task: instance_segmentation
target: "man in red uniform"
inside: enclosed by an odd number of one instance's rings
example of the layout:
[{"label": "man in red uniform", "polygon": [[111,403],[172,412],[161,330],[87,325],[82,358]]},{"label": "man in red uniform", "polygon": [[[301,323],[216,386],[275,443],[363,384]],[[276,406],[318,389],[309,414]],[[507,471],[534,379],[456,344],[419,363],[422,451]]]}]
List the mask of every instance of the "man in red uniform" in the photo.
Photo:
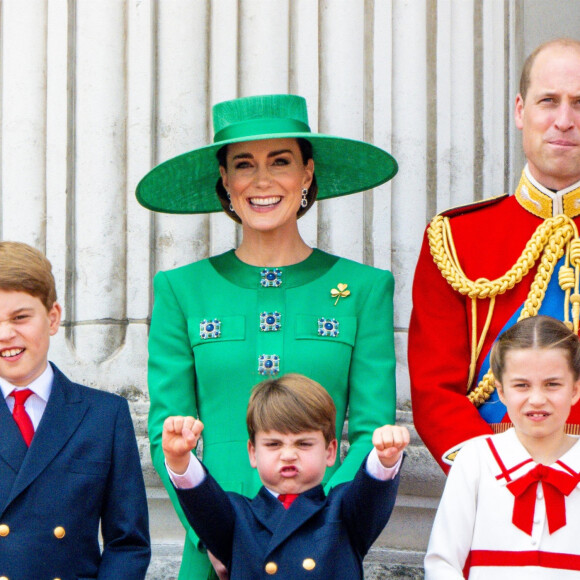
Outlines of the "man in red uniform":
[{"label": "man in red uniform", "polygon": [[[446,473],[458,450],[466,440],[479,435],[502,431],[510,426],[503,404],[498,400],[489,366],[489,352],[495,339],[518,319],[542,313],[562,319],[577,332],[580,313],[580,240],[577,233],[580,222],[580,41],[559,39],[540,46],[526,59],[515,104],[515,123],[522,133],[527,162],[514,195],[506,195],[450,210],[434,218],[427,230],[416,270],[413,288],[413,308],[409,332],[409,363],[414,422],[423,441]],[[579,403],[573,408],[568,421],[569,432],[580,434],[580,407]]]}]

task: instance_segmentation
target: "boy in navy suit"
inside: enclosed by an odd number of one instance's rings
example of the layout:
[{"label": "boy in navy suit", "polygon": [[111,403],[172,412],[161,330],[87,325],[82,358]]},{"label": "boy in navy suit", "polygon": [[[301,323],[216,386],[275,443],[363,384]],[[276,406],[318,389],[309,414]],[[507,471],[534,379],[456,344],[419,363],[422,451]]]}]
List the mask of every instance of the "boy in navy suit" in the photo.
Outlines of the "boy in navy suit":
[{"label": "boy in navy suit", "polygon": [[164,424],[162,442],[167,468],[189,522],[212,554],[227,567],[231,580],[253,579],[271,575],[280,579],[363,579],[363,558],[386,524],[393,509],[398,486],[402,451],[410,443],[407,428],[388,425],[374,430],[373,447],[353,481],[337,485],[326,497],[321,485],[326,467],[334,464],[338,445],[335,435],[335,405],[323,386],[301,375],[289,374],[276,379],[263,381],[254,387],[246,413],[249,436],[248,449],[251,466],[257,468],[263,487],[254,499],[223,490],[191,452],[201,435],[203,424],[192,417],[169,417]]},{"label": "boy in navy suit", "polygon": [[[56,299],[55,285],[50,262],[34,248],[19,242],[0,242],[0,423],[2,430],[0,441],[0,577],[10,580],[86,579],[143,580],[150,560],[150,546],[146,498],[137,445],[127,401],[116,395],[72,383],[47,359],[50,338],[59,328],[62,310]],[[102,552],[99,545],[99,525],[102,531]]]}]

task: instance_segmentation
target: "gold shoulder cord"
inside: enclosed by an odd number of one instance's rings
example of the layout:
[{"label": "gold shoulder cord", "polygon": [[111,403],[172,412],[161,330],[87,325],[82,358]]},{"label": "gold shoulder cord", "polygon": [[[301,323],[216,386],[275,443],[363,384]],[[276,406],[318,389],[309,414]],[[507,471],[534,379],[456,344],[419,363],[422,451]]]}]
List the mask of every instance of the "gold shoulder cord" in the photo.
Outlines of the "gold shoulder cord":
[{"label": "gold shoulder cord", "polygon": [[[561,214],[544,220],[538,227],[528,242],[514,266],[501,277],[491,281],[485,278],[480,278],[474,281],[467,278],[459,263],[451,232],[449,218],[437,215],[432,221],[428,229],[429,247],[435,263],[448,283],[459,293],[470,297],[472,301],[472,320],[471,357],[467,390],[469,400],[477,407],[489,399],[495,388],[495,381],[490,369],[477,386],[470,391],[475,374],[476,364],[491,322],[496,297],[517,285],[534,266],[541,255],[537,271],[520,315],[517,321],[537,314],[544,298],[546,290],[556,264],[566,251],[565,263],[559,270],[559,284],[565,292],[564,322],[577,333],[579,325],[580,309],[579,275],[580,271],[580,241],[575,223],[567,215]],[[477,299],[490,299],[488,313],[478,341],[477,339]],[[572,305],[572,323],[569,319],[570,302]]]}]

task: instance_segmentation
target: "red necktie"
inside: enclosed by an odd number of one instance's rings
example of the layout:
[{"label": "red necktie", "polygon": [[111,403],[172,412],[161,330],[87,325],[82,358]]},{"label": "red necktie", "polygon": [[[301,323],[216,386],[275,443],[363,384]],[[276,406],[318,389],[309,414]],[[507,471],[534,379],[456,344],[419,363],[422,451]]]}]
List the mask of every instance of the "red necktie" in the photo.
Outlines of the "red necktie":
[{"label": "red necktie", "polygon": [[550,535],[567,524],[566,523],[565,497],[571,493],[578,483],[578,478],[561,471],[539,464],[534,469],[530,470],[527,474],[508,484],[507,488],[515,497],[512,521],[517,527],[529,535],[532,533],[537,488],[540,481],[543,485],[547,519]]},{"label": "red necktie", "polygon": [[300,494],[280,494],[278,497],[279,501],[281,501],[285,509],[288,509],[292,503],[298,496]]},{"label": "red necktie", "polygon": [[30,446],[34,433],[34,427],[30,418],[25,408],[24,403],[33,393],[30,389],[24,389],[20,390],[15,390],[9,395],[15,398],[15,403],[13,411],[13,417],[20,430],[21,433],[27,446]]}]

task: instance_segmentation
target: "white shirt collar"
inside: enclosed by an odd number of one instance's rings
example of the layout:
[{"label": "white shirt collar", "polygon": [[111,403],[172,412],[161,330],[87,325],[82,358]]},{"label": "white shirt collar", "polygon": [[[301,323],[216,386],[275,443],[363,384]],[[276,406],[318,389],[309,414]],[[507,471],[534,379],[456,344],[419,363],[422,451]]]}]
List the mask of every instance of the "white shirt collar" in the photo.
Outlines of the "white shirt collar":
[{"label": "white shirt collar", "polygon": [[53,370],[50,364],[47,363],[47,366],[44,372],[37,378],[25,387],[16,387],[1,377],[0,378],[0,386],[4,399],[6,399],[14,389],[28,388],[29,389],[38,396],[46,403],[48,400],[51,392],[54,374]]}]

